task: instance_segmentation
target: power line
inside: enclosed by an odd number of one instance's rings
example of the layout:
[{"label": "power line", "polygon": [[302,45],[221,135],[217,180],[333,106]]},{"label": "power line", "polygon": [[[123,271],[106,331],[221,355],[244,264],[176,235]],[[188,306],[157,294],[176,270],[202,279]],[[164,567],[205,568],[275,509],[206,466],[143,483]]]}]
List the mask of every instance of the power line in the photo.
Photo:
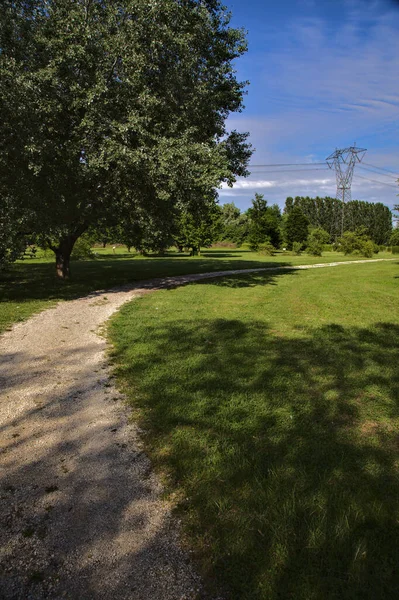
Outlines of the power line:
[{"label": "power line", "polygon": [[259,167],[271,167],[292,166],[307,166],[320,165],[324,165],[327,163],[323,162],[318,162],[320,163],[290,163],[272,164],[268,164],[254,165],[250,164],[249,167],[254,167],[252,168]]},{"label": "power line", "polygon": [[261,171],[257,171],[251,174],[276,173],[286,173],[303,172],[324,171],[329,171],[329,169],[327,168],[316,168],[312,169],[289,169],[273,170]]},{"label": "power line", "polygon": [[376,169],[382,170],[392,174],[393,175],[397,175],[395,176],[399,177],[399,175],[398,175],[394,172],[392,170],[377,166],[369,164],[369,163],[364,162],[365,165],[370,166]]},{"label": "power line", "polygon": [[356,177],[369,181],[376,183],[377,183],[388,186],[393,188],[398,189],[398,186],[384,182],[372,179],[367,178],[357,174]]},{"label": "power line", "polygon": [[399,176],[395,176],[388,174],[381,173],[376,170],[372,169],[369,168],[362,165],[359,165],[359,168],[363,169],[369,172],[377,174],[380,176],[384,176],[393,179],[391,180],[395,180],[399,178]]}]

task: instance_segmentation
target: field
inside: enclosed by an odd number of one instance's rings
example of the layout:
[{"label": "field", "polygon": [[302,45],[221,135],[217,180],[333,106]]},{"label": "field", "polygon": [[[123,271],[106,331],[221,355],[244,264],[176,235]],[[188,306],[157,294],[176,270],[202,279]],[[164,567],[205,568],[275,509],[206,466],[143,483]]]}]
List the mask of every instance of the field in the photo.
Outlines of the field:
[{"label": "field", "polygon": [[[217,249],[205,250],[200,257],[191,257],[172,252],[163,257],[144,257],[128,253],[125,248],[117,247],[115,255],[109,246],[105,249],[96,248],[97,258],[73,262],[71,268],[73,277],[68,281],[60,281],[55,278],[54,259],[46,257],[31,259],[17,262],[6,272],[0,272],[0,333],[16,322],[24,320],[33,314],[50,306],[57,301],[75,298],[96,290],[102,290],[118,285],[155,277],[176,275],[220,270],[252,268],[259,266],[301,264],[347,260],[351,258],[337,253],[325,253],[324,257],[293,256],[281,253],[273,257],[263,257],[245,250]],[[392,258],[391,253],[377,255],[383,258]]]},{"label": "field", "polygon": [[[399,279],[398,261],[321,269],[227,277],[148,295],[124,307],[111,323],[110,333],[114,346],[112,357],[120,384],[128,394],[134,416],[143,426],[147,450],[165,482],[166,493],[176,504],[183,521],[185,534],[211,586],[225,591],[226,598],[245,600],[386,600],[399,597]],[[219,269],[245,265],[238,253],[229,252],[217,261]],[[211,253],[200,260],[208,271],[214,262]],[[189,265],[188,272],[202,265],[194,260],[175,264]],[[268,259],[292,264],[297,257]]]}]

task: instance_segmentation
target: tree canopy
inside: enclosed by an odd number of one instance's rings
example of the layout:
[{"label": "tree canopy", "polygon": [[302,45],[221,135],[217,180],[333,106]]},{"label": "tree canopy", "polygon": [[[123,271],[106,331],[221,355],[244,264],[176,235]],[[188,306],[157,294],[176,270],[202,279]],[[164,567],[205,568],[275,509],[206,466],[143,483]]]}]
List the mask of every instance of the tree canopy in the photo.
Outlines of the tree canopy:
[{"label": "tree canopy", "polygon": [[226,120],[229,113],[242,110],[245,84],[236,80],[233,61],[247,49],[243,31],[229,26],[229,15],[218,0],[129,0],[3,0],[0,7],[0,110],[3,118],[0,127],[0,198],[8,201],[23,219],[23,227],[16,234],[35,234],[56,253],[59,275],[66,277],[69,272],[69,256],[76,239],[93,224],[113,222],[126,216],[165,221],[177,211],[214,201],[214,191],[223,181],[231,185],[237,176],[247,175],[246,166],[251,154],[245,133],[226,131]]}]

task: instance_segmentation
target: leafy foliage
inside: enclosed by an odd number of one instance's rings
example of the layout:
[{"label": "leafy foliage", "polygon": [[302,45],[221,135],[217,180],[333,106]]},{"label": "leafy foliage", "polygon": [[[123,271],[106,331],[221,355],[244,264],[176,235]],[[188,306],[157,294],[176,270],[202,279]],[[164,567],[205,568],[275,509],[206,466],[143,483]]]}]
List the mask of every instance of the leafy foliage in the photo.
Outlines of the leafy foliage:
[{"label": "leafy foliage", "polygon": [[177,234],[174,237],[175,242],[179,249],[189,248],[192,255],[199,255],[201,247],[208,247],[219,237],[220,229],[221,209],[216,203],[211,202],[207,208],[204,208],[200,211],[192,212],[186,211],[181,214],[176,223]]},{"label": "leafy foliage", "polygon": [[27,237],[24,233],[25,220],[24,215],[19,214],[16,208],[11,201],[9,197],[0,197],[0,269],[4,268],[10,263],[17,259],[23,252],[27,244]]},{"label": "leafy foliage", "polygon": [[292,246],[292,250],[294,254],[298,256],[301,254],[302,246],[303,244],[300,242],[293,242]]},{"label": "leafy foliage", "polygon": [[28,0],[24,2],[5,0],[0,5],[0,110],[3,118],[0,127],[0,196],[7,190],[17,213],[29,215],[31,231],[56,252],[62,274],[67,275],[69,255],[77,238],[92,225],[139,214],[166,223],[176,208],[187,208],[192,201],[198,204],[223,182],[233,183],[236,175],[247,175],[246,166],[251,153],[245,134],[226,131],[225,121],[230,112],[241,110],[244,85],[235,78],[233,61],[247,49],[242,30],[229,27],[229,16],[217,0],[211,2],[166,0],[160,3],[137,0],[74,2],[67,0]]},{"label": "leafy foliage", "polygon": [[222,211],[221,216],[221,230],[219,238],[220,241],[230,241],[240,246],[245,242],[248,237],[249,231],[249,219],[247,214],[242,214],[239,208],[233,203],[226,203],[221,208]]},{"label": "leafy foliage", "polygon": [[394,229],[390,238],[389,243],[391,246],[398,245],[399,245],[399,228],[395,228],[397,229]]},{"label": "leafy foliage", "polygon": [[327,244],[329,241],[330,236],[329,236],[328,232],[320,228],[315,228],[310,231],[307,241],[307,250],[308,254],[315,256],[322,256],[322,252],[325,244]]},{"label": "leafy foliage", "polygon": [[371,258],[376,249],[374,243],[367,234],[365,226],[353,231],[348,231],[344,233],[342,237],[337,240],[336,247],[346,255],[351,254],[358,254],[366,257]]},{"label": "leafy foliage", "polygon": [[288,249],[292,249],[294,241],[304,244],[308,236],[309,220],[298,206],[294,206],[287,216],[285,222],[285,237]]},{"label": "leafy foliage", "polygon": [[268,256],[272,256],[274,255],[276,250],[274,246],[270,242],[266,242],[264,243],[259,245],[258,249],[258,253],[262,255]]},{"label": "leafy foliage", "polygon": [[252,207],[247,211],[250,221],[248,241],[250,245],[251,250],[257,251],[260,245],[270,242],[275,249],[280,245],[281,237],[280,227],[281,221],[281,213],[279,208],[276,204],[269,208],[263,195],[256,193],[255,198],[252,202]]}]

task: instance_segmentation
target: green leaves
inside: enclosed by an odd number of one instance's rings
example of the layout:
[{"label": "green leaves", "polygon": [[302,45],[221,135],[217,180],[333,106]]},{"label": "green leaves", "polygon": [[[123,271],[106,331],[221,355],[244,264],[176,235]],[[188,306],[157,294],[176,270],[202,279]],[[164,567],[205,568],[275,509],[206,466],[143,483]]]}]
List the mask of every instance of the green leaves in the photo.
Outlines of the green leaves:
[{"label": "green leaves", "polygon": [[0,127],[0,190],[6,190],[18,210],[33,210],[37,217],[33,230],[44,235],[65,231],[73,233],[105,219],[114,211],[131,215],[143,211],[152,217],[193,203],[200,203],[225,181],[231,186],[237,176],[245,175],[251,151],[246,134],[227,131],[225,123],[230,112],[242,109],[244,84],[237,81],[232,62],[246,50],[244,32],[228,27],[229,19],[219,2],[207,2],[167,0],[157,3],[140,0],[86,1],[52,0],[29,2],[5,0],[0,7],[0,108],[4,120]]}]

